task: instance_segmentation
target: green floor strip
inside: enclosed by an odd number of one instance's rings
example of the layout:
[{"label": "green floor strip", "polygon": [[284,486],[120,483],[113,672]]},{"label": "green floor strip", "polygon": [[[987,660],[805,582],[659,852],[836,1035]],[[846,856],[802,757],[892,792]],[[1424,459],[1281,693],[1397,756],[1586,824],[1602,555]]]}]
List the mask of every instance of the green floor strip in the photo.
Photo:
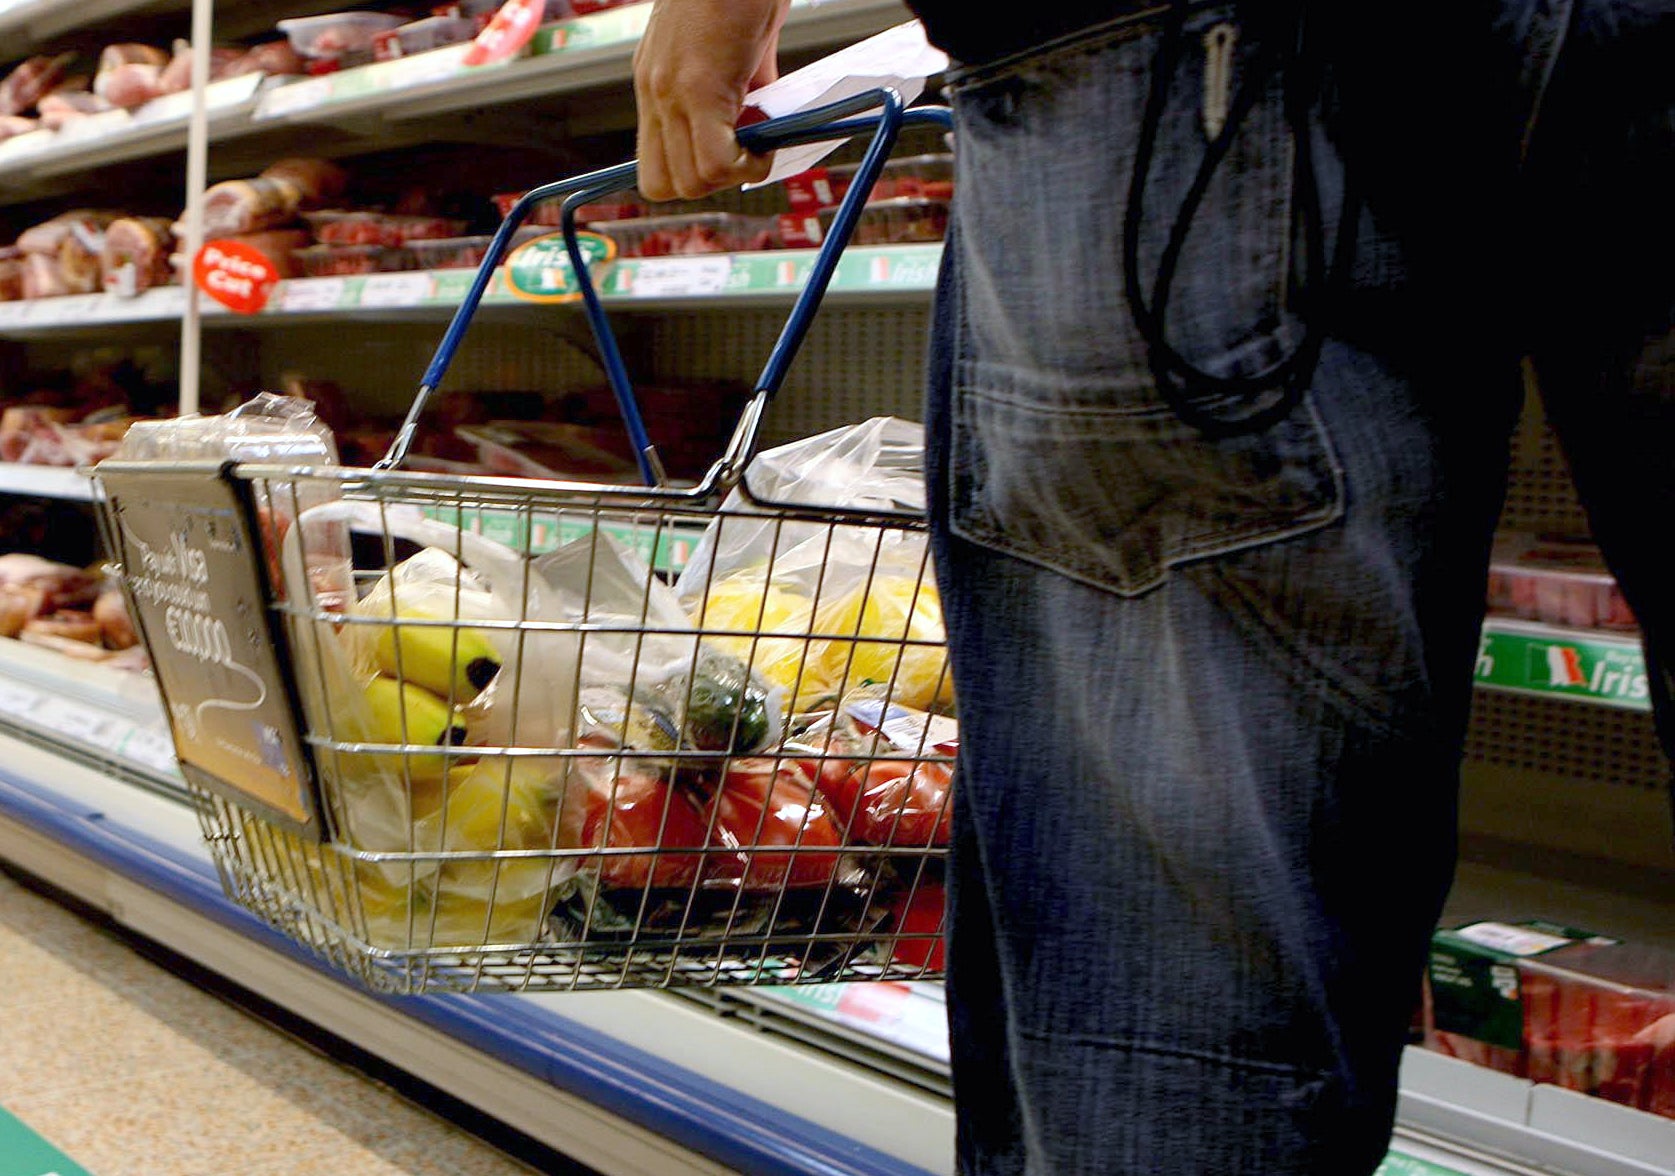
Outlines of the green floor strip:
[{"label": "green floor strip", "polygon": [[0,1107],[0,1176],[92,1176],[87,1171],[75,1163],[10,1113]]}]

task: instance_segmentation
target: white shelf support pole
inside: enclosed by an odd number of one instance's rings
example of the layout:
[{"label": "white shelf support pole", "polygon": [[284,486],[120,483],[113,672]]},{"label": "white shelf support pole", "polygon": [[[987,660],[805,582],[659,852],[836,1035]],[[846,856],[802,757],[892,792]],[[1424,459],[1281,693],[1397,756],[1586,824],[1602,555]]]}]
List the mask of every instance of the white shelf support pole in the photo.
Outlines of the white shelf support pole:
[{"label": "white shelf support pole", "polygon": [[185,228],[183,255],[187,267],[181,277],[187,290],[181,333],[179,411],[182,416],[199,411],[201,363],[201,295],[192,278],[191,266],[203,243],[203,196],[207,181],[208,115],[206,93],[209,77],[214,0],[193,0],[191,32],[192,59],[191,68],[192,105],[188,127]]}]

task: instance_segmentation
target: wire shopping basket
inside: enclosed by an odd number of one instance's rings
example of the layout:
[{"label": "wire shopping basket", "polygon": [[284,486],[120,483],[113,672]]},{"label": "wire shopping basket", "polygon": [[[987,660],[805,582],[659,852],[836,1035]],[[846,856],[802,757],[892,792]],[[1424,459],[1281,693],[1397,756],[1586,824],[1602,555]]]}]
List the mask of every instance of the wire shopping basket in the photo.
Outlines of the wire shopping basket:
[{"label": "wire shopping basket", "polygon": [[[574,230],[577,206],[635,183],[633,163],[530,191],[508,214],[433,359],[408,418],[386,458],[370,470],[285,460],[107,461],[97,469],[106,535],[164,696],[183,776],[199,797],[202,826],[229,897],[376,990],[404,993],[922,979],[938,977],[951,770],[959,737],[923,514],[774,502],[752,491],[747,475],[767,406],[784,378],[875,179],[904,125],[948,126],[944,109],[905,109],[893,92],[881,91],[740,132],[754,151],[870,134],[866,155],[725,452],[694,488],[665,482]],[[643,487],[422,473],[402,469],[418,423],[517,228],[538,201],[563,199],[562,240],[647,484]]]}]

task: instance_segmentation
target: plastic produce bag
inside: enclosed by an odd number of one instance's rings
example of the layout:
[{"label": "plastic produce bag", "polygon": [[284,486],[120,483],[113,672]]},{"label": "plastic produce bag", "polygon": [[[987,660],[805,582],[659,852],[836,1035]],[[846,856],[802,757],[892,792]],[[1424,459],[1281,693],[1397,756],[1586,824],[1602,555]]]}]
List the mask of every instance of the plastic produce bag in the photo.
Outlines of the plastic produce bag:
[{"label": "plastic produce bag", "polygon": [[[941,608],[924,534],[895,528],[797,521],[755,505],[737,490],[726,501],[677,583],[677,593],[711,643],[738,656],[787,694],[792,714],[830,705],[858,685],[885,684],[896,701],[921,709],[948,709],[954,704]],[[751,463],[745,480],[755,496],[786,505],[894,512],[924,510],[922,427],[896,418],[876,418],[761,453]]]}]

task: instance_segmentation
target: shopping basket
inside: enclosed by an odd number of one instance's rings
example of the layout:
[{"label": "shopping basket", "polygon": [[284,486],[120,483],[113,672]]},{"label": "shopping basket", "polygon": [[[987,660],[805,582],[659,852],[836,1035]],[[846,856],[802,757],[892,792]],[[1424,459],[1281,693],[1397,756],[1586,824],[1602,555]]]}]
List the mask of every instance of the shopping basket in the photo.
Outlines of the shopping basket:
[{"label": "shopping basket", "polygon": [[[695,487],[664,480],[576,233],[576,207],[635,184],[633,163],[532,190],[508,214],[440,345],[391,452],[371,469],[284,459],[108,461],[97,468],[106,538],[160,683],[183,775],[199,800],[202,826],[229,897],[374,989],[403,993],[927,979],[940,975],[942,883],[957,727],[923,513],[775,501],[752,490],[748,474],[765,413],[801,342],[872,185],[904,125],[947,126],[946,110],[905,107],[893,92],[881,91],[741,131],[741,142],[758,151],[870,134],[865,158],[725,450]],[[647,486],[431,474],[403,468],[416,427],[517,228],[537,202],[561,199],[565,250]]]}]

